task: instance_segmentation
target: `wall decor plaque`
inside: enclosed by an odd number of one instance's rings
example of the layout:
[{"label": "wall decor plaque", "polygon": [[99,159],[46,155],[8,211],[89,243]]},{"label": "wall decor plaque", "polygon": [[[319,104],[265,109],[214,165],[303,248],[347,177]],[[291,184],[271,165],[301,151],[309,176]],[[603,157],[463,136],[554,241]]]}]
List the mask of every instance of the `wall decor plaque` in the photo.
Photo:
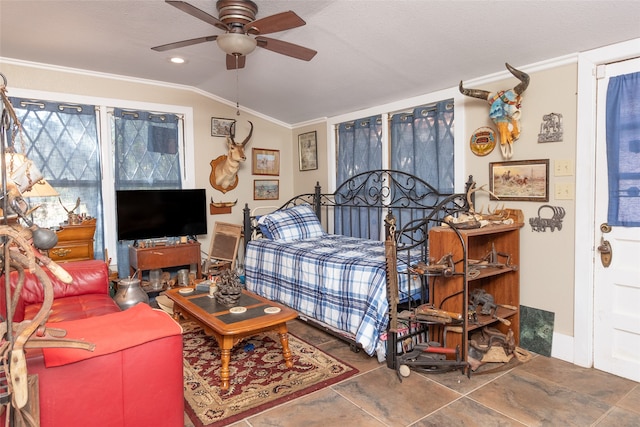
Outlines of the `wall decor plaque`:
[{"label": "wall decor plaque", "polygon": [[485,156],[492,152],[495,147],[496,143],[496,137],[495,132],[492,128],[488,127],[480,127],[474,131],[470,139],[470,148],[473,153],[478,156]]}]

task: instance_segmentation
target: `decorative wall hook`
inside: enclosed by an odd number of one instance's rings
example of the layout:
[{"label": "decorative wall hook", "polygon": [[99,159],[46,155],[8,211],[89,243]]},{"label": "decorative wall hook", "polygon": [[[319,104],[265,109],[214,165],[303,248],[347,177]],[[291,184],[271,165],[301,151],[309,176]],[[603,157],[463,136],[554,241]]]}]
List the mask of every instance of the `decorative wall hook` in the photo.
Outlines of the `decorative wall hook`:
[{"label": "decorative wall hook", "polygon": [[[538,218],[530,218],[529,221],[533,231],[541,232],[545,232],[547,227],[553,232],[556,228],[560,231],[562,228],[562,220],[565,215],[565,211],[564,208],[558,206],[542,205],[538,210]],[[547,208],[551,210],[552,214],[551,218],[542,218],[541,215],[543,208]]]}]

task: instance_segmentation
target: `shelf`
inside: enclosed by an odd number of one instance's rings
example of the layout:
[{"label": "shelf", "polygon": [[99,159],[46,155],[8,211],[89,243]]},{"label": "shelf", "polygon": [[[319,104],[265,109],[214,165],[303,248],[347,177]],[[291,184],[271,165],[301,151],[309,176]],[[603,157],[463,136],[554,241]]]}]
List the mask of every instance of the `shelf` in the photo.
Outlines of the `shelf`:
[{"label": "shelf", "polygon": [[512,272],[517,271],[517,267],[513,268],[514,267],[506,267],[501,268],[495,267],[483,267],[476,270],[480,273],[476,276],[472,276],[471,273],[473,266],[468,266],[467,269],[468,280],[471,281],[504,274]]},{"label": "shelf", "polygon": [[227,214],[231,213],[233,207],[229,206],[215,206],[212,204],[210,204],[210,214],[212,215],[223,214]]},{"label": "shelf", "polygon": [[[465,319],[461,328],[434,327],[430,333],[430,339],[436,341],[446,341],[446,346],[452,348],[460,347],[462,360],[467,360],[468,342],[471,333],[489,325],[506,335],[511,331],[518,346],[520,331],[520,274],[519,270],[520,258],[520,229],[523,224],[511,225],[494,225],[477,229],[457,230],[458,232],[446,227],[435,227],[429,231],[429,256],[438,259],[446,255],[465,262],[455,262],[455,272],[448,277],[442,276],[434,278],[430,289],[430,303],[442,310],[453,312],[462,312]],[[495,316],[479,314],[483,307],[481,303],[477,309],[477,317],[469,317],[469,307],[471,296],[475,290],[481,290],[492,297],[487,303],[503,304],[509,307],[499,306],[495,309]],[[445,338],[446,332],[458,332],[449,336]],[[469,275],[475,270],[477,275]]]},{"label": "shelf", "polygon": [[[481,328],[485,326],[497,323],[502,323],[498,319],[490,315],[483,315],[478,313],[477,318],[477,323],[471,323],[471,319],[467,323],[468,327],[468,331],[470,331]],[[496,311],[497,317],[508,320],[513,323],[509,318],[510,318],[517,314],[519,310],[514,310],[505,308],[499,306]]]}]

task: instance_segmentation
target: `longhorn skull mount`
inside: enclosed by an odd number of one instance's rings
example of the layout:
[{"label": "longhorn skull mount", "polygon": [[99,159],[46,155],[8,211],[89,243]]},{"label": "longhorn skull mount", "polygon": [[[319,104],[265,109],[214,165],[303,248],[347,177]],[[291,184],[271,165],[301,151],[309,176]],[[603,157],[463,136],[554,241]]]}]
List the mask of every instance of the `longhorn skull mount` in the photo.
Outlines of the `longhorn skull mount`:
[{"label": "longhorn skull mount", "polygon": [[519,138],[520,134],[521,101],[522,95],[529,85],[530,79],[529,75],[505,63],[506,68],[520,81],[514,88],[500,91],[496,93],[479,89],[468,89],[463,87],[463,82],[460,81],[459,88],[460,92],[464,95],[489,101],[490,109],[489,116],[496,125],[500,139],[500,146],[502,154],[505,159],[510,159],[513,154],[513,142]]}]

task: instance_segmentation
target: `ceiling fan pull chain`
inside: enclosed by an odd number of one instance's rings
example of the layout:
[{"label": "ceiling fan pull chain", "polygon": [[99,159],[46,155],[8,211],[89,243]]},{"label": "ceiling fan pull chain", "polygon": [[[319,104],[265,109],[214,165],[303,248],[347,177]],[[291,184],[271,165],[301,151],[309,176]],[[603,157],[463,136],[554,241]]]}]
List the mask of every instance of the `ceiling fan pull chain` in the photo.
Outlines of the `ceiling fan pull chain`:
[{"label": "ceiling fan pull chain", "polygon": [[240,117],[239,104],[239,69],[238,67],[239,55],[233,55],[235,56],[236,66],[236,106],[237,110],[236,115]]}]

